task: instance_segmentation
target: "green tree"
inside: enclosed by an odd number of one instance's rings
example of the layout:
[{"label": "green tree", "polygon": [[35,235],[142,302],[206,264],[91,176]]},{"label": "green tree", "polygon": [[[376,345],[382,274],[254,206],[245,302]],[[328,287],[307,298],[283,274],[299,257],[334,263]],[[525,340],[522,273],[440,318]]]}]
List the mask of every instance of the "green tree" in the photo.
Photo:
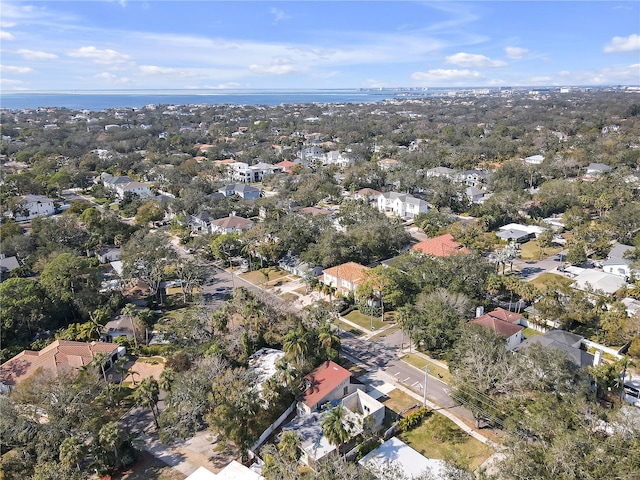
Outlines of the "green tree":
[{"label": "green tree", "polygon": [[331,444],[333,444],[338,452],[341,445],[350,439],[349,429],[351,428],[344,412],[344,408],[342,405],[338,405],[327,412],[322,421],[322,428],[323,434]]},{"label": "green tree", "polygon": [[157,405],[159,398],[159,386],[157,381],[152,377],[145,377],[134,391],[133,398],[137,405],[143,408],[149,408],[151,411],[157,428],[159,429]]},{"label": "green tree", "polygon": [[573,265],[583,265],[587,261],[587,257],[584,244],[580,242],[576,242],[569,245],[568,251],[566,257],[567,262]]},{"label": "green tree", "polygon": [[138,207],[136,211],[135,218],[137,224],[141,225],[145,225],[151,222],[158,221],[162,220],[164,218],[165,210],[163,205],[159,202],[155,200],[148,200]]},{"label": "green tree", "polygon": [[283,348],[286,354],[295,358],[298,363],[302,362],[308,352],[309,344],[309,339],[308,332],[300,321],[296,329],[291,330],[284,336]]},{"label": "green tree", "polygon": [[331,360],[336,360],[339,356],[341,341],[339,336],[333,330],[331,324],[327,322],[318,329],[318,336],[319,346],[324,350],[326,359]]},{"label": "green tree", "polygon": [[86,446],[79,437],[72,436],[64,439],[60,447],[59,459],[63,466],[68,467],[74,467],[80,472],[80,464],[87,452]]},{"label": "green tree", "polygon": [[125,278],[131,279],[138,278],[147,284],[152,294],[157,296],[159,291],[159,286],[165,275],[165,268],[169,262],[175,255],[170,248],[167,237],[162,232],[152,232],[138,231],[131,238],[122,249],[123,274]]},{"label": "green tree", "polygon": [[0,331],[3,348],[32,339],[36,330],[51,321],[52,306],[43,288],[35,280],[20,278],[10,278],[0,284],[0,320],[2,327]]}]

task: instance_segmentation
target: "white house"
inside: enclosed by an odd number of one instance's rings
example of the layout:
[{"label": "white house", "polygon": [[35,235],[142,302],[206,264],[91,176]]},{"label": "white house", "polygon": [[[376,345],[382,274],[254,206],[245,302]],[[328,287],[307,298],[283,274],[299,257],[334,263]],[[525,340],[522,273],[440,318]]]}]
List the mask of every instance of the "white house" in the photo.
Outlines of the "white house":
[{"label": "white house", "polygon": [[210,223],[211,233],[218,233],[222,234],[235,233],[241,233],[249,229],[253,226],[253,222],[251,220],[231,214],[232,215],[211,221]]},{"label": "white house", "polygon": [[629,258],[624,257],[625,253],[634,250],[634,247],[621,244],[616,244],[609,253],[607,259],[603,264],[603,272],[610,273],[628,279],[630,278],[633,271],[632,266],[633,260]]},{"label": "white house", "polygon": [[16,221],[27,221],[39,216],[46,216],[53,215],[55,212],[54,200],[43,196],[30,194],[20,197],[19,201],[20,205],[17,212],[12,213]]},{"label": "white house", "polygon": [[524,162],[531,165],[538,165],[542,164],[545,158],[543,155],[537,155],[529,156],[524,159]]},{"label": "white house", "polygon": [[352,158],[344,154],[337,151],[331,151],[322,156],[323,165],[336,165],[342,168],[349,166],[354,164],[355,162]]},{"label": "white house", "polygon": [[153,195],[152,194],[149,186],[134,180],[128,176],[113,176],[104,172],[100,177],[102,180],[104,187],[116,193],[116,194],[120,199],[124,198],[125,193],[129,192],[137,195],[142,198],[147,198]]},{"label": "white house", "polygon": [[244,162],[233,162],[226,165],[231,171],[231,178],[235,181],[246,183],[254,183],[261,182],[266,175],[283,172],[283,168],[262,162],[259,162],[253,165],[250,165]]},{"label": "white house", "polygon": [[402,194],[394,192],[387,192],[378,196],[377,205],[378,210],[382,212],[392,212],[403,219],[412,219],[421,213],[427,213],[429,208],[426,201],[416,198],[409,194]]},{"label": "white house", "polygon": [[396,467],[408,478],[418,477],[426,472],[431,473],[430,479],[439,480],[445,478],[445,470],[446,464],[443,460],[427,458],[411,447],[406,444],[396,437],[392,437],[376,449],[372,451],[358,462],[375,473],[390,467]]}]

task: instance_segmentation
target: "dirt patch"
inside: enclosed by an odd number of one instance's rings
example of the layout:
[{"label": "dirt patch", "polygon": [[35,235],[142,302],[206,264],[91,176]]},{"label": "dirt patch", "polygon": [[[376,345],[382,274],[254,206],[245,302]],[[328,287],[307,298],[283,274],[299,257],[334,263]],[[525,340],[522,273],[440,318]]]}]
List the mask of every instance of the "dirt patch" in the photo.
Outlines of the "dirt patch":
[{"label": "dirt patch", "polygon": [[125,381],[132,381],[132,376],[136,383],[148,377],[152,377],[159,381],[161,372],[164,370],[164,362],[153,363],[149,363],[144,359],[139,359],[134,362],[129,369],[129,373],[125,379]]},{"label": "dirt patch", "polygon": [[156,458],[148,452],[142,451],[140,460],[132,467],[128,470],[118,475],[111,477],[115,480],[182,480],[187,477],[177,470],[174,469],[162,461]]},{"label": "dirt patch", "polygon": [[172,449],[184,456],[185,461],[193,465],[203,466],[215,473],[217,473],[233,460],[238,457],[238,451],[215,434],[206,431],[202,431],[185,441],[174,446]]}]

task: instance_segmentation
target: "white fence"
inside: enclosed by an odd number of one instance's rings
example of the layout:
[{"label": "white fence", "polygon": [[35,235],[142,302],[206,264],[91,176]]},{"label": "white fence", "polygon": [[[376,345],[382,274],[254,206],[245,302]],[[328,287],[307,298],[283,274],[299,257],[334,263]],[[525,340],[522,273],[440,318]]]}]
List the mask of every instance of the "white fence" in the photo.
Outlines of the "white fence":
[{"label": "white fence", "polygon": [[296,408],[296,402],[295,400],[276,421],[262,433],[258,440],[251,446],[250,450],[255,452],[264,442],[286,419]]}]

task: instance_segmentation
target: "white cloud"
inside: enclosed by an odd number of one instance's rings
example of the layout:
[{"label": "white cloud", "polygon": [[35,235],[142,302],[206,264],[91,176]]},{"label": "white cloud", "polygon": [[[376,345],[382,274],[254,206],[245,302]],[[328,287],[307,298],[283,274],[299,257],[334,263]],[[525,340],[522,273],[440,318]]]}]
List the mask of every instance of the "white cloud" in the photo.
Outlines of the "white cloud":
[{"label": "white cloud", "polygon": [[191,77],[194,75],[192,73],[185,70],[181,70],[169,67],[163,67],[151,65],[142,65],[138,68],[143,75],[155,75],[175,77],[185,78],[186,77]]},{"label": "white cloud", "polygon": [[604,48],[604,53],[610,53],[627,52],[640,50],[640,35],[636,34],[632,34],[627,37],[621,37],[617,36],[612,38],[612,39]]},{"label": "white cloud", "polygon": [[111,64],[124,63],[130,60],[129,56],[110,49],[106,49],[102,50],[97,48],[94,46],[85,46],[68,53],[68,56],[80,58],[87,58],[98,64]]},{"label": "white cloud", "polygon": [[17,23],[13,22],[0,21],[0,27],[3,28],[10,28],[16,26],[16,24]]},{"label": "white cloud", "polygon": [[22,81],[13,79],[0,78],[0,84],[5,85],[19,85],[23,83]]},{"label": "white cloud", "polygon": [[463,67],[478,68],[489,68],[504,67],[507,65],[505,62],[497,60],[493,60],[486,56],[477,54],[472,54],[460,52],[453,55],[446,57],[446,63]]},{"label": "white cloud", "polygon": [[249,68],[252,72],[260,74],[275,75],[286,75],[296,73],[299,71],[292,65],[288,64],[260,65],[254,64],[249,66]]},{"label": "white cloud", "polygon": [[97,75],[95,75],[95,78],[103,80],[109,83],[129,83],[130,79],[126,77],[120,77],[115,75],[108,72],[104,72]]},{"label": "white cloud", "polygon": [[14,35],[9,32],[4,31],[0,31],[0,40],[10,41],[15,39]]},{"label": "white cloud", "polygon": [[29,67],[25,67],[11,66],[0,65],[0,72],[12,74],[24,74],[31,73],[35,70]]},{"label": "white cloud", "polygon": [[27,49],[21,49],[16,52],[24,58],[28,60],[40,60],[57,59],[58,55],[51,53],[44,52]]},{"label": "white cloud", "polygon": [[525,48],[508,46],[504,49],[506,54],[508,58],[513,59],[515,60],[524,58],[529,52],[529,50]]},{"label": "white cloud", "polygon": [[278,22],[284,20],[290,19],[292,17],[284,12],[284,11],[274,7],[270,8],[270,12],[274,17],[274,22]]},{"label": "white cloud", "polygon": [[432,69],[425,72],[414,72],[411,76],[412,79],[420,81],[439,82],[456,82],[481,79],[482,77],[479,72],[473,71],[466,69],[462,70],[456,69]]}]

